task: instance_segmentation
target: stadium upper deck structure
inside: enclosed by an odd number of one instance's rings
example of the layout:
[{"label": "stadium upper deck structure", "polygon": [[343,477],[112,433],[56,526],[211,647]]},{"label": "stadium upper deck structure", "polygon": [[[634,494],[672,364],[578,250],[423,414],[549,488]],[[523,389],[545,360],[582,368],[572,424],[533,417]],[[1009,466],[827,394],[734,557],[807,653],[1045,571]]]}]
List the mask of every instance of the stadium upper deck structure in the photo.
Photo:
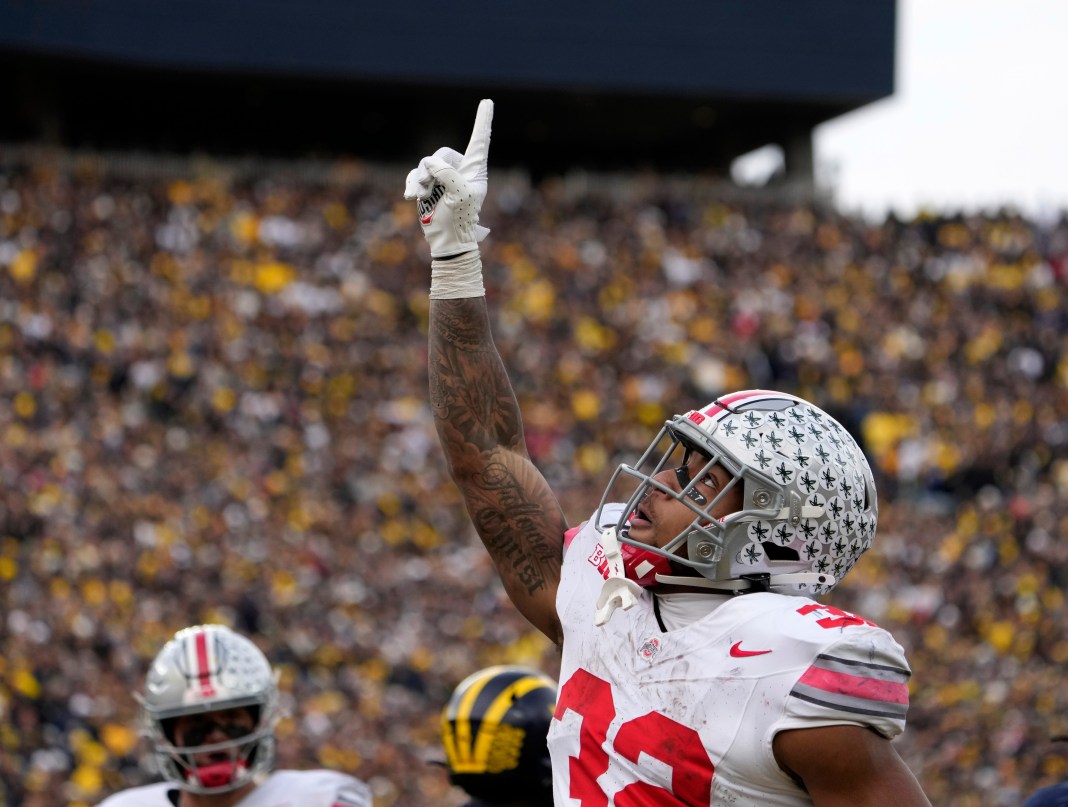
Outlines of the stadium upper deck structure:
[{"label": "stadium upper deck structure", "polygon": [[190,0],[150,3],[127,0],[0,0],[0,70],[6,78],[5,107],[0,115],[0,142],[40,142],[79,147],[295,157],[349,155],[404,164],[444,141],[462,149],[477,99],[491,95],[499,106],[494,123],[493,162],[544,173],[580,166],[589,169],[645,168],[726,174],[734,158],[769,143],[782,145],[791,177],[812,177],[811,132],[818,124],[893,93],[896,0],[750,0],[734,3],[682,0],[670,4],[617,0],[525,4],[466,0],[445,4],[420,1],[363,3],[346,0]]}]

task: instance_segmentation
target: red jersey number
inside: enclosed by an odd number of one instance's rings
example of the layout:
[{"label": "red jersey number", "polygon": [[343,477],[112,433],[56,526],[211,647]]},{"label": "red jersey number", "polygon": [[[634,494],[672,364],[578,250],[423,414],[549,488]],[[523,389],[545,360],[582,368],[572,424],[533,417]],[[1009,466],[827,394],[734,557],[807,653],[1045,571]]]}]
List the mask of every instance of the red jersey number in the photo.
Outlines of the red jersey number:
[{"label": "red jersey number", "polygon": [[[616,794],[614,802],[617,807],[646,807],[653,804],[668,807],[686,807],[710,804],[714,767],[697,732],[655,711],[621,724],[611,744],[617,755],[637,764],[641,752],[653,757],[671,768],[671,790],[645,782],[630,783]],[[569,709],[583,718],[579,755],[570,759],[570,796],[580,801],[582,807],[606,807],[608,799],[596,780],[608,770],[609,756],[606,747],[608,729],[616,713],[610,684],[580,668],[561,688],[555,715],[559,720]],[[672,753],[667,760],[655,756],[667,749]]]},{"label": "red jersey number", "polygon": [[874,627],[878,627],[875,623],[838,608],[820,603],[810,603],[797,610],[797,613],[804,616],[813,613],[820,613],[829,615],[816,620],[816,624],[826,629],[842,628],[857,625],[866,625]]}]

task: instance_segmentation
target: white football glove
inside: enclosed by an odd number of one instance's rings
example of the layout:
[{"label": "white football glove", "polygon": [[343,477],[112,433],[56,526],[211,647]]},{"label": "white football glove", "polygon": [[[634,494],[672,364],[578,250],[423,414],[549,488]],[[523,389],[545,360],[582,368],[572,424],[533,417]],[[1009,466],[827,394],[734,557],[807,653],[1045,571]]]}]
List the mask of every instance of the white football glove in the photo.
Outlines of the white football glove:
[{"label": "white football glove", "polygon": [[493,100],[485,99],[480,102],[470,140],[464,155],[448,147],[439,148],[432,156],[426,157],[407,175],[404,198],[418,200],[419,219],[433,258],[447,257],[478,249],[478,242],[485,238],[490,230],[478,224],[480,210],[488,189],[488,156],[493,110]]}]

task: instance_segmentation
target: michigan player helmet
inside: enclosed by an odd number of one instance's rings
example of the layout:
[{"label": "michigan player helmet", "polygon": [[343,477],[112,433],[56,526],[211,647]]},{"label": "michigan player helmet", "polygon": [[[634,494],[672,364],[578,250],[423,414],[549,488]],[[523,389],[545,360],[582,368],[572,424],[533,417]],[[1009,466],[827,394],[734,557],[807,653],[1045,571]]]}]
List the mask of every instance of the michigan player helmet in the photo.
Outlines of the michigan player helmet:
[{"label": "michigan player helmet", "polygon": [[[204,624],[181,629],[157,654],[147,674],[144,692],[139,695],[145,730],[154,748],[155,758],[162,777],[188,791],[199,794],[221,793],[239,788],[273,766],[275,751],[274,729],[279,716],[276,676],[267,659],[254,643],[223,625]],[[175,744],[174,723],[177,718],[243,707],[249,709],[255,723],[250,732],[220,742],[179,747]]]},{"label": "michigan player helmet", "polygon": [[[620,464],[609,482],[595,517],[598,529],[615,529],[627,567],[627,576],[645,585],[656,581],[688,585],[701,578],[671,576],[665,559],[693,568],[707,581],[698,583],[711,588],[739,592],[761,590],[816,596],[829,592],[872,544],[876,529],[877,501],[874,479],[868,462],[853,436],[830,415],[805,400],[781,391],[748,390],[722,396],[701,409],[673,416],[634,466]],[[692,510],[694,518],[687,527],[659,549],[628,538],[627,523],[654,490],[673,498]],[[696,487],[717,462],[732,478],[710,502]],[[740,487],[743,495],[741,510],[720,519],[709,514],[730,490]],[[707,461],[700,473],[691,475],[685,469],[695,451]],[[622,500],[620,484],[637,485],[622,509],[608,502]]]},{"label": "michigan player helmet", "polygon": [[552,803],[552,776],[546,738],[556,703],[556,684],[552,678],[536,670],[517,666],[493,666],[470,675],[456,687],[441,716],[442,736],[450,781],[475,799],[492,804],[519,804],[544,805]]}]

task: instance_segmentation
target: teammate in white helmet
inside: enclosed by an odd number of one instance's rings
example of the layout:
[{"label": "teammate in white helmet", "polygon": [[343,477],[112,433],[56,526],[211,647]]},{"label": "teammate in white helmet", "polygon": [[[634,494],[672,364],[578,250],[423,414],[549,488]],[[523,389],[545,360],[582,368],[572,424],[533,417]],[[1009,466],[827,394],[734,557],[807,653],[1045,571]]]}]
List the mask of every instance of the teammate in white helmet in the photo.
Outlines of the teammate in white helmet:
[{"label": "teammate in white helmet", "polygon": [[223,625],[204,624],[182,629],[158,652],[146,676],[144,692],[140,693],[144,730],[153,747],[157,768],[164,782],[127,789],[105,799],[99,807],[276,807],[283,804],[304,807],[372,807],[370,789],[353,776],[328,770],[272,770],[275,756],[275,726],[279,718],[277,676],[265,656],[253,642]]},{"label": "teammate in white helmet", "polygon": [[637,463],[619,466],[587,522],[570,530],[560,504],[526,451],[520,410],[491,334],[478,244],[487,234],[478,217],[488,186],[488,156],[493,103],[483,100],[465,154],[446,148],[422,159],[406,178],[405,197],[418,202],[418,216],[432,256],[429,351],[430,397],[441,445],[471,517],[516,608],[562,649],[559,697],[549,734],[556,805],[731,805],[735,807],[922,807],[930,802],[890,741],[904,729],[911,671],[892,635],[862,617],[819,603],[873,542],[878,514],[873,476],[856,440],[826,412],[792,395],[759,389],[733,393],[671,418]]}]

